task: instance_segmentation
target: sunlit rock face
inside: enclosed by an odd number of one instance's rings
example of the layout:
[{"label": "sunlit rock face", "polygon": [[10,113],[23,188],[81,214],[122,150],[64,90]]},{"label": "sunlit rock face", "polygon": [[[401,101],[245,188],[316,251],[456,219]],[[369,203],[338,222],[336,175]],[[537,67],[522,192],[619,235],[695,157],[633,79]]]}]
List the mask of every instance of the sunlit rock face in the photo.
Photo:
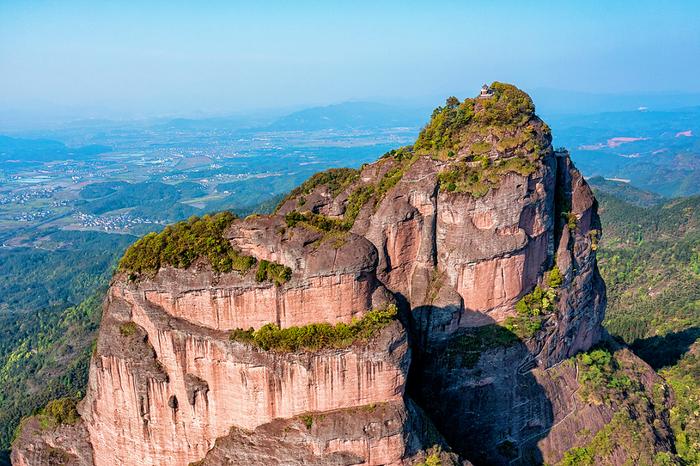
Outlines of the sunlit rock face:
[{"label": "sunlit rock face", "polygon": [[[253,274],[214,273],[203,259],[185,270],[165,266],[152,276],[133,281],[125,273],[116,276],[105,301],[103,321],[91,365],[87,395],[81,404],[80,441],[65,449],[78,458],[89,458],[96,465],[260,464],[408,465],[432,456],[445,464],[510,464],[553,463],[584,440],[571,440],[572,429],[585,428],[593,435],[611,419],[613,410],[576,401],[576,370],[566,359],[600,341],[606,291],[596,266],[595,247],[600,228],[593,194],[565,151],[553,151],[548,127],[536,116],[530,98],[516,88],[494,83],[495,93],[438,108],[413,148],[392,152],[359,170],[338,171],[313,177],[284,200],[275,214],[234,221],[223,235],[238,252],[291,268],[291,278],[281,285],[254,279]],[[233,341],[228,336],[233,329],[258,329],[270,323],[283,328],[319,323],[352,324],[373,309],[396,302],[401,317],[371,337],[348,346],[292,351],[263,350],[247,342]],[[515,305],[537,287],[548,289],[548,278],[556,266],[562,279],[550,308],[537,317],[537,327],[527,335],[514,333],[513,320],[523,317]],[[14,452],[17,464],[46,464],[29,446],[56,442],[42,433],[26,434]],[[463,335],[485,335],[476,348],[465,347]]]},{"label": "sunlit rock face", "polygon": [[[398,322],[384,329],[371,345],[298,354],[280,354],[256,350],[228,340],[227,334],[211,330],[207,331],[183,320],[175,319],[161,308],[134,294],[132,289],[112,287],[104,323],[90,375],[89,395],[85,402],[83,415],[95,450],[96,464],[128,463],[136,451],[143,464],[185,464],[202,458],[218,438],[227,435],[232,425],[251,430],[276,418],[289,418],[313,411],[327,411],[388,402],[401,402],[409,360],[406,335]],[[124,322],[135,322],[139,327],[138,342],[124,341],[126,337],[104,327],[110,324],[118,328],[120,315],[113,310],[123,310]],[[133,358],[128,354],[115,354],[110,348],[139,343],[145,347]]]},{"label": "sunlit rock face", "polygon": [[[422,412],[411,402],[406,403],[399,401],[342,410],[311,414],[304,418],[279,419],[249,431],[235,428],[226,436],[218,440],[216,446],[206,456],[201,465],[271,464],[276,465],[337,465],[347,466],[360,464],[373,465],[404,465],[420,463],[428,455],[422,450],[424,445],[433,441],[429,438],[432,427]],[[470,464],[458,460],[456,455],[443,452],[440,459],[444,465]]]},{"label": "sunlit rock face", "polygon": [[13,443],[11,462],[13,466],[57,465],[76,466],[93,466],[93,452],[88,433],[83,422],[73,425],[60,426],[54,429],[47,429],[42,426],[37,418],[30,418],[23,422],[20,435]]},{"label": "sunlit rock face", "polygon": [[538,278],[550,263],[553,239],[553,203],[555,184],[552,160],[547,160],[536,173],[526,178],[512,173],[504,177],[498,189],[493,189],[484,197],[475,199],[470,196],[439,191],[437,173],[448,164],[426,158],[416,162],[368,220],[367,238],[373,242],[379,252],[380,276],[390,289],[402,293],[415,306],[423,304],[430,298],[430,284],[451,287],[462,297],[464,310],[477,311],[501,321],[512,309],[515,301],[535,284]]}]

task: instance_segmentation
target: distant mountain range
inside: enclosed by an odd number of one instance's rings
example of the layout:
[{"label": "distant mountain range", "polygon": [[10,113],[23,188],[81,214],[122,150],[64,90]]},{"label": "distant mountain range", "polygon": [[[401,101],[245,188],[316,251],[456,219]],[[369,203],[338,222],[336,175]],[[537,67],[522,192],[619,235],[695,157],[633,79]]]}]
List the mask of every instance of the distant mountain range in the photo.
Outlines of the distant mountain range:
[{"label": "distant mountain range", "polygon": [[668,197],[693,195],[700,193],[700,185],[697,181],[700,176],[700,107],[691,107],[683,109],[668,111],[639,111],[599,113],[586,115],[553,116],[548,120],[553,129],[556,145],[567,147],[580,170],[588,177],[595,176],[625,180],[640,188]]},{"label": "distant mountain range", "polygon": [[370,102],[346,102],[339,104],[311,108],[292,113],[276,120],[267,129],[277,131],[300,131],[337,129],[339,130],[402,127],[419,127],[423,125],[430,110],[426,108],[414,107],[406,107]]},{"label": "distant mountain range", "polygon": [[[607,106],[596,97],[586,104],[584,94],[560,93],[566,104],[553,102],[550,96],[559,94],[546,91],[540,107],[552,114],[546,118],[556,134],[555,145],[569,148],[576,164],[587,177],[599,176],[629,181],[643,189],[668,197],[700,194],[700,137],[700,106],[689,106],[700,103],[693,95],[610,96]],[[171,143],[177,135],[196,142],[211,136],[213,144],[221,144],[227,137],[237,139],[239,133],[339,131],[384,131],[403,127],[416,134],[424,124],[432,109],[425,106],[356,101],[304,109],[282,116],[273,112],[198,119],[181,118],[144,122],[101,122],[98,126],[74,127],[60,131],[30,133],[40,139],[25,139],[0,136],[0,161],[17,159],[39,161],[79,159],[110,151],[109,144],[124,139],[124,132],[138,134],[138,138],[151,137]],[[595,108],[634,108],[638,103],[641,108],[636,110],[590,113],[585,112]],[[106,144],[69,147],[55,139],[70,141],[76,146],[82,142],[94,142]],[[676,110],[657,110],[674,104],[686,107]],[[579,113],[552,113],[564,107]],[[645,102],[651,106],[644,109]]]},{"label": "distant mountain range", "polygon": [[641,207],[651,207],[662,203],[665,199],[658,194],[642,190],[628,183],[624,182],[607,179],[600,176],[596,176],[587,180],[596,193],[604,193],[619,199],[630,204]]},{"label": "distant mountain range", "polygon": [[101,153],[109,152],[113,149],[108,146],[95,144],[75,148],[69,147],[58,141],[47,139],[30,139],[16,138],[0,135],[0,161],[6,161],[15,160],[45,162],[47,161],[73,159],[80,159],[97,155]]}]

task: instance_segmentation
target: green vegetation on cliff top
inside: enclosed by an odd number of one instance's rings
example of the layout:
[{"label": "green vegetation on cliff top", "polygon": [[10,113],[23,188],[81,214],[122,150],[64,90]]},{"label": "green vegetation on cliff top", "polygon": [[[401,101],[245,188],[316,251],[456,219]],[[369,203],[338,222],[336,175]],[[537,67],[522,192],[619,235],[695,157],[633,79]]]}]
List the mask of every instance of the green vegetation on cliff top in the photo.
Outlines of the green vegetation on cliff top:
[{"label": "green vegetation on cliff top", "polygon": [[[450,159],[466,150],[466,157],[450,166],[439,174],[440,189],[449,192],[466,193],[476,197],[484,196],[492,188],[498,185],[505,174],[513,172],[526,177],[536,170],[536,162],[541,156],[543,145],[548,144],[549,128],[535,117],[533,102],[528,95],[514,86],[496,82],[491,85],[492,96],[460,101],[453,97],[448,99],[445,106],[437,108],[427,126],[421,131],[414,147],[417,153],[428,153],[437,157]],[[538,134],[537,125],[541,125],[539,131],[543,134]]]},{"label": "green vegetation on cliff top", "polygon": [[238,253],[223,236],[225,229],[237,218],[231,212],[221,212],[212,216],[196,217],[166,227],[159,233],[149,233],[134,243],[126,252],[119,263],[119,269],[126,272],[139,273],[155,273],[163,266],[169,265],[178,268],[188,268],[197,258],[206,257],[216,272],[229,272],[233,271],[246,272],[256,263],[255,259]]},{"label": "green vegetation on cliff top", "polygon": [[[469,98],[461,102],[455,97],[448,98],[445,105],[435,109],[428,124],[421,131],[414,145],[390,151],[379,160],[378,164],[389,163],[393,164],[375,184],[363,184],[351,193],[346,203],[346,212],[342,220],[333,226],[333,230],[347,230],[352,227],[359,211],[372,198],[376,208],[387,192],[401,180],[408,169],[422,156],[454,161],[438,175],[441,190],[481,197],[488,193],[491,188],[496,187],[507,173],[516,173],[522,176],[528,176],[534,172],[545,147],[549,145],[549,128],[535,116],[533,102],[527,94],[516,87],[508,84],[494,82],[490,89],[492,94],[487,97]],[[325,171],[315,175],[289,194],[278,207],[293,198],[297,198],[297,209],[305,205],[305,196],[321,185],[326,185],[334,197],[359,177],[359,172],[348,169]]]},{"label": "green vegetation on cliff top", "polygon": [[314,174],[310,178],[294,189],[286,196],[281,200],[275,209],[275,212],[290,199],[298,198],[299,203],[303,205],[304,201],[303,196],[310,194],[318,187],[323,185],[327,186],[330,192],[333,197],[337,196],[342,190],[359,177],[359,171],[349,168],[333,168],[328,170]]},{"label": "green vegetation on cliff top", "polygon": [[[403,147],[398,149],[390,151],[382,156],[379,163],[391,163],[392,165],[379,180],[376,184],[360,184],[349,194],[345,204],[345,210],[342,218],[333,218],[308,211],[301,212],[295,209],[285,215],[286,224],[292,228],[300,224],[326,233],[348,232],[353,226],[357,217],[364,205],[371,201],[374,208],[378,205],[389,190],[395,186],[402,178],[408,168],[416,161],[418,156],[414,153],[411,147]],[[325,183],[329,183],[329,185],[346,187],[348,183],[356,178],[344,172],[332,172],[323,172],[324,176],[316,179],[310,179],[306,189],[299,191],[303,193]],[[303,195],[299,200],[299,208],[304,206]],[[285,200],[277,208],[281,207]]]},{"label": "green vegetation on cliff top", "polygon": [[[130,247],[119,262],[119,270],[128,273],[134,280],[141,274],[153,275],[162,267],[167,265],[178,268],[188,268],[199,258],[206,258],[214,271],[224,273],[236,271],[244,274],[254,267],[257,261],[254,257],[244,255],[235,250],[224,236],[224,232],[237,217],[230,212],[222,212],[201,217],[192,217],[188,220],[168,226],[159,233],[150,233],[140,239]],[[260,261],[255,277],[257,281],[274,281],[278,286],[291,278],[291,269],[282,265],[264,261]]]},{"label": "green vegetation on cliff top", "polygon": [[351,324],[339,323],[332,325],[328,323],[316,323],[303,326],[295,326],[281,329],[275,324],[267,324],[256,330],[250,329],[246,330],[240,329],[233,330],[230,334],[230,340],[254,345],[264,351],[293,352],[301,350],[312,351],[327,348],[346,348],[357,342],[370,340],[379,330],[385,327],[396,319],[398,311],[396,305],[389,305],[384,308],[371,310],[358,320],[354,320]]},{"label": "green vegetation on cliff top", "polygon": [[604,324],[611,334],[627,343],[636,354],[660,371],[674,391],[674,405],[670,411],[670,422],[674,432],[677,452],[686,465],[700,464],[700,249],[700,196],[668,200],[647,208],[636,205],[597,190],[604,233],[598,249],[599,266],[607,287],[608,305]]},{"label": "green vegetation on cliff top", "polygon": [[465,132],[471,135],[477,132],[484,137],[491,129],[500,128],[507,131],[513,131],[527,124],[535,115],[535,107],[530,97],[524,92],[512,85],[498,82],[494,82],[490,87],[492,93],[490,97],[469,98],[461,102],[455,97],[448,98],[445,105],[434,110],[430,121],[420,133],[414,147],[416,151],[423,153],[446,151],[448,155],[451,150],[454,155],[464,141]]}]

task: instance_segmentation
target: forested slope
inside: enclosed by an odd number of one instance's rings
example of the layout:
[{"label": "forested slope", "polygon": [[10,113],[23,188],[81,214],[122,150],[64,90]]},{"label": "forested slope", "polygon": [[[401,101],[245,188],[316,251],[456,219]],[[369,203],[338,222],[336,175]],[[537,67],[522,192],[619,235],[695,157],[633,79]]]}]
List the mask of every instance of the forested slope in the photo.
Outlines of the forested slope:
[{"label": "forested slope", "polygon": [[85,387],[91,345],[101,317],[101,301],[116,261],[127,245],[134,240],[134,236],[78,231],[46,231],[26,239],[30,247],[0,249],[0,465],[8,464],[7,451],[16,427],[20,419],[42,407],[50,399],[75,394]]},{"label": "forested slope", "polygon": [[634,205],[598,190],[597,195],[604,232],[598,255],[601,271],[607,285],[608,299],[606,327],[611,334],[629,344],[634,352],[658,370],[674,389],[676,404],[671,413],[678,453],[689,464],[700,464],[700,196],[665,201],[645,208]]}]

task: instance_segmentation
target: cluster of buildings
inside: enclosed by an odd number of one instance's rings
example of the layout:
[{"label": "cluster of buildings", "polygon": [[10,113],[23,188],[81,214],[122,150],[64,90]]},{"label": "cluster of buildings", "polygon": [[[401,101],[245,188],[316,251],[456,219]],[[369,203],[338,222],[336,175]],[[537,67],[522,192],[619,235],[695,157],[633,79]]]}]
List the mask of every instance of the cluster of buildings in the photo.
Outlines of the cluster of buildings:
[{"label": "cluster of buildings", "polygon": [[44,219],[50,216],[54,213],[52,210],[45,210],[37,210],[26,212],[22,212],[13,216],[12,220],[20,222],[30,222]]},{"label": "cluster of buildings", "polygon": [[78,221],[80,226],[84,228],[95,229],[106,231],[124,231],[136,225],[149,224],[165,224],[163,222],[137,216],[133,216],[127,213],[113,216],[100,216],[78,212],[75,217]]},{"label": "cluster of buildings", "polygon": [[52,197],[55,192],[60,189],[53,187],[51,188],[45,188],[16,192],[4,196],[0,196],[0,205],[17,204],[21,205],[36,199],[48,199]]}]

